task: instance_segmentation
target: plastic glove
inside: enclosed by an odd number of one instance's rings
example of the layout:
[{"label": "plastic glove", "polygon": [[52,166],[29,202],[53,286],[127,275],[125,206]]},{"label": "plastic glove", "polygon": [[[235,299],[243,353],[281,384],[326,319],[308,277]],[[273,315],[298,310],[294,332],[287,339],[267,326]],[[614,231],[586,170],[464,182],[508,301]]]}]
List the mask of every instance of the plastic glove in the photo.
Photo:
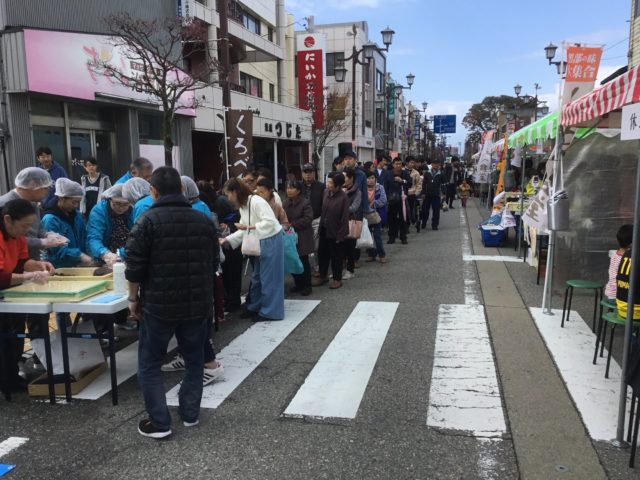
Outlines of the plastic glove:
[{"label": "plastic glove", "polygon": [[42,240],[42,247],[46,249],[51,248],[63,246],[69,243],[69,240],[65,237],[61,235],[54,232],[48,232]]},{"label": "plastic glove", "polygon": [[31,282],[35,283],[39,285],[44,285],[48,283],[50,277],[48,271],[37,271],[33,272],[26,272],[23,274],[24,278],[24,283]]},{"label": "plastic glove", "polygon": [[79,260],[81,265],[92,265],[93,263],[93,258],[87,254],[81,253]]},{"label": "plastic glove", "polygon": [[110,268],[117,262],[118,258],[117,254],[110,252],[106,252],[102,257],[102,258],[106,265]]}]

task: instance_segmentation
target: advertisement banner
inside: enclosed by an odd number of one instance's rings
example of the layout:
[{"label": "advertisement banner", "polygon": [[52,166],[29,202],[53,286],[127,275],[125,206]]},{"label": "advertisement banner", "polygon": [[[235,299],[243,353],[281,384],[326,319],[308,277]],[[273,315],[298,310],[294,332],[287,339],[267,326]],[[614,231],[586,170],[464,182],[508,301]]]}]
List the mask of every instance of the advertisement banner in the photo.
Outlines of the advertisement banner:
[{"label": "advertisement banner", "polygon": [[395,83],[389,82],[387,85],[387,91],[391,93],[388,98],[388,116],[389,120],[394,120],[395,118],[396,97],[395,94]]},{"label": "advertisement banner", "polygon": [[522,217],[522,220],[524,224],[541,232],[546,232],[548,229],[548,206],[549,194],[551,187],[548,178],[543,184],[538,193],[532,200],[529,206]]},{"label": "advertisement banner", "polygon": [[602,53],[602,47],[586,47],[568,46],[567,51],[566,78],[564,85],[562,101],[563,106],[583,96],[592,91],[597,77]]},{"label": "advertisement banner", "polygon": [[227,113],[227,119],[228,162],[230,178],[233,178],[243,174],[246,170],[248,164],[251,160],[253,155],[252,147],[253,127],[253,112],[249,110],[229,110]]},{"label": "advertisement banner", "polygon": [[494,130],[483,132],[483,141],[480,156],[477,162],[476,175],[474,179],[477,183],[485,184],[490,183],[491,163],[491,154],[493,147],[493,140]]},{"label": "advertisement banner", "polygon": [[324,59],[326,40],[326,36],[321,34],[302,34],[297,37],[298,106],[299,108],[312,111],[313,115],[313,126],[316,128],[321,128],[324,122],[324,105],[325,101],[324,92],[325,76],[324,67]]}]

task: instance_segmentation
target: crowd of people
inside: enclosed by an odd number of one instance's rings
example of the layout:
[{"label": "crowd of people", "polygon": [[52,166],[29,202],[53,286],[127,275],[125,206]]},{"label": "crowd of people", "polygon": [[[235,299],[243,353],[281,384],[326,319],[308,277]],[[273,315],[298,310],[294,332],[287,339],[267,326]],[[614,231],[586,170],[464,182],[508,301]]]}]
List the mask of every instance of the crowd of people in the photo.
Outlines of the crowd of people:
[{"label": "crowd of people", "polygon": [[[376,161],[358,165],[356,153],[349,151],[336,158],[324,182],[317,178],[316,168],[311,162],[302,166],[301,179],[289,178],[282,198],[274,188],[272,173],[265,167],[228,180],[219,191],[207,181],[197,182],[169,167],[156,168],[146,158],[136,158],[126,173],[113,184],[94,159],[84,161],[85,173],[78,182],[69,179],[64,169],[52,159],[51,151],[44,146],[37,151],[38,166],[19,171],[12,191],[0,197],[2,213],[0,244],[0,290],[26,282],[46,283],[57,268],[84,266],[111,268],[118,262],[125,262],[129,291],[129,309],[111,318],[121,330],[139,330],[139,378],[149,417],[138,425],[141,434],[157,438],[170,434],[170,419],[164,398],[161,371],[186,370],[180,396],[180,414],[186,426],[196,425],[202,388],[224,374],[224,367],[217,361],[210,336],[213,317],[222,320],[226,314],[239,311],[241,317],[257,322],[282,320],[285,315],[285,235],[295,235],[300,269],[291,272],[294,281],[288,293],[309,296],[314,288],[328,283],[331,290],[343,287],[343,281],[354,277],[362,255],[359,241],[365,224],[374,242],[364,249],[367,262],[387,263],[383,231],[388,231],[387,245],[399,241],[406,246],[411,226],[424,231],[430,217],[433,230],[438,230],[440,212],[445,204],[451,209],[457,192],[463,200],[470,194],[457,158],[443,167],[436,159],[427,165],[409,156],[405,159],[380,157]],[[12,352],[3,369],[0,387],[16,391],[25,390],[26,382],[20,361],[24,347],[22,339],[3,340],[2,350]],[[14,314],[0,328],[16,333],[41,329],[38,317]],[[246,299],[241,301],[244,258],[248,257],[252,272]],[[165,364],[168,343],[173,334],[178,338],[178,354]],[[106,328],[94,317],[95,328]],[[58,321],[69,321],[69,317],[59,316]]]}]

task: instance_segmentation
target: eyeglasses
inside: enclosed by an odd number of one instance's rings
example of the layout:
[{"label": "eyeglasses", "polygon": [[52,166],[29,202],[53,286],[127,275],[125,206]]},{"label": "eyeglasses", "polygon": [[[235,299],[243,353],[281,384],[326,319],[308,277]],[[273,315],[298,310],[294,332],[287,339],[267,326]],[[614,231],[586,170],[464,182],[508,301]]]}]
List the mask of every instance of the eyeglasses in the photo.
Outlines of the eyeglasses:
[{"label": "eyeglasses", "polygon": [[111,200],[111,203],[112,207],[117,208],[128,208],[130,205],[130,203],[125,201],[119,201]]}]

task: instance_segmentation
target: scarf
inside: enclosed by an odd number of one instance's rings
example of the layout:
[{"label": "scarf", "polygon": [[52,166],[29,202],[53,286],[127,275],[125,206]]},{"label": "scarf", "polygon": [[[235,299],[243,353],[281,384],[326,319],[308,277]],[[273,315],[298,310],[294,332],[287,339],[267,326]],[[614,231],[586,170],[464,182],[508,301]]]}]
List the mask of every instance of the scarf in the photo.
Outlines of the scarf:
[{"label": "scarf", "polygon": [[118,216],[109,206],[108,208],[113,227],[111,237],[108,248],[112,252],[117,253],[118,249],[125,247],[130,231],[127,222],[127,216],[129,212]]}]

